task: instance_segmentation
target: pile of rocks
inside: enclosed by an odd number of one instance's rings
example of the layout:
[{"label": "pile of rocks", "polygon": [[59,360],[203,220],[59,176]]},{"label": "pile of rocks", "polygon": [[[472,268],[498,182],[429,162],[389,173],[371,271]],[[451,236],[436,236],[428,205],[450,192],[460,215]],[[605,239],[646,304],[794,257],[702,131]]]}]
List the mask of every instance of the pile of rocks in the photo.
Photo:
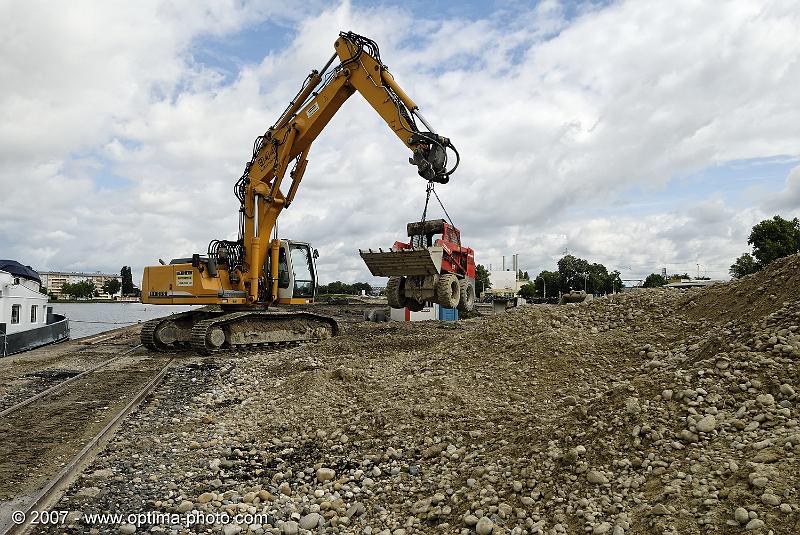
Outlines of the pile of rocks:
[{"label": "pile of rocks", "polygon": [[[123,526],[123,532],[324,533],[406,534],[417,533],[511,534],[562,533],[796,533],[800,528],[800,427],[798,423],[800,340],[800,297],[788,288],[800,288],[800,259],[795,255],[746,280],[700,291],[651,290],[618,295],[579,305],[520,307],[504,315],[449,324],[359,324],[350,326],[343,335],[320,344],[271,353],[257,352],[197,361],[177,368],[153,402],[136,414],[59,507],[73,509],[72,524],[57,531],[85,532],[80,515],[103,511],[263,515],[209,525],[162,522]],[[755,295],[774,278],[790,298]],[[759,313],[733,317],[728,313],[742,303],[757,302]],[[118,530],[117,526],[93,526],[96,531]]]}]

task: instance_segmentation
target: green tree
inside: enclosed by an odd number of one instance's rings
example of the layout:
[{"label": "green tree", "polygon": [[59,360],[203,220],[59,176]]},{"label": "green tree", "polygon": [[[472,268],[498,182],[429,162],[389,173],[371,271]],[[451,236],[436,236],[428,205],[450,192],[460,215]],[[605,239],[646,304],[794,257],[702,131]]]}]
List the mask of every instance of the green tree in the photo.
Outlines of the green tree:
[{"label": "green tree", "polygon": [[115,278],[104,281],[102,288],[105,293],[113,296],[119,292],[121,288],[121,284],[119,280]]},{"label": "green tree", "polygon": [[132,274],[130,266],[123,266],[121,270],[121,277],[122,281],[121,286],[122,294],[125,296],[134,294],[134,285],[132,279]]},{"label": "green tree", "polygon": [[623,288],[624,284],[621,278],[621,274],[619,270],[615,270],[610,272],[604,289],[606,293],[620,292]]},{"label": "green tree", "polygon": [[350,284],[339,281],[335,281],[325,285],[319,285],[317,289],[319,295],[330,294],[338,294],[355,295],[360,294],[363,289],[367,295],[372,292],[372,286],[365,282],[358,282]]},{"label": "green tree", "polygon": [[661,275],[656,273],[652,273],[646,277],[643,286],[646,288],[650,288],[661,287],[667,284],[667,280]]},{"label": "green tree", "polygon": [[518,295],[524,298],[534,298],[537,294],[537,290],[535,284],[532,282],[528,282],[520,287],[520,290],[518,291]]},{"label": "green tree", "polygon": [[95,293],[95,286],[90,280],[84,280],[73,284],[67,283],[64,284],[61,289],[61,293],[70,297],[73,299],[88,299],[94,297]]},{"label": "green tree", "polygon": [[763,220],[752,228],[748,243],[754,247],[752,255],[757,260],[759,269],[777,259],[796,253],[800,251],[800,221],[797,217],[789,221],[776,214],[772,219]]},{"label": "green tree", "polygon": [[482,265],[478,264],[476,267],[476,275],[475,279],[476,291],[478,295],[491,288],[491,283],[489,277],[489,273],[487,269]]},{"label": "green tree", "polygon": [[534,285],[541,295],[546,298],[547,296],[554,297],[558,295],[558,293],[561,289],[559,284],[560,276],[558,272],[544,270],[535,278]]},{"label": "green tree", "polygon": [[745,253],[738,257],[734,264],[730,266],[729,272],[732,277],[737,279],[756,272],[759,270],[758,264],[754,257],[749,253]]},{"label": "green tree", "polygon": [[369,295],[372,291],[371,285],[365,282],[357,282],[350,285],[352,293],[356,294],[360,294],[363,289],[365,294]]},{"label": "green tree", "polygon": [[584,275],[588,273],[589,265],[586,260],[578,258],[573,255],[566,255],[557,262],[560,281],[559,280],[560,291],[565,292],[575,289],[584,289]]}]

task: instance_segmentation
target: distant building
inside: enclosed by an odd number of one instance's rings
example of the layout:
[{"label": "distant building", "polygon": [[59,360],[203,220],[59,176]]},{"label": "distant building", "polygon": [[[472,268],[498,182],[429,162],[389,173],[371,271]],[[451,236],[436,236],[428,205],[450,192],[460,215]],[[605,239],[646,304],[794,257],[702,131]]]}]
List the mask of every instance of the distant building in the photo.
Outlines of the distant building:
[{"label": "distant building", "polygon": [[489,280],[492,287],[484,291],[482,295],[492,295],[498,297],[514,297],[522,286],[531,281],[527,280],[518,280],[518,271],[506,270],[504,271],[494,270],[489,272]]},{"label": "distant building", "polygon": [[112,299],[112,296],[106,293],[103,289],[103,284],[110,279],[116,279],[121,282],[121,276],[118,274],[106,274],[99,272],[51,272],[44,271],[39,272],[43,287],[47,288],[57,299],[62,297],[61,291],[64,284],[73,284],[87,280],[93,283],[100,299]]}]

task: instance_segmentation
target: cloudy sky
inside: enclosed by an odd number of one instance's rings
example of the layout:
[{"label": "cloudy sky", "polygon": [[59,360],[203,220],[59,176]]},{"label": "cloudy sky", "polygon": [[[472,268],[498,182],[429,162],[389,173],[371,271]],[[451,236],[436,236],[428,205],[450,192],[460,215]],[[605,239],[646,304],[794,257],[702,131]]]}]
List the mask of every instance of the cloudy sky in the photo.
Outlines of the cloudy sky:
[{"label": "cloudy sky", "polygon": [[[45,2],[0,0],[0,257],[17,259],[38,269],[118,271],[126,263],[138,278],[144,265],[205,250],[211,238],[236,238],[238,207],[232,188],[250,154],[253,140],[273,123],[310,70],[326,62],[339,30],[352,30],[377,40],[385,63],[436,129],[453,140],[462,155],[462,164],[450,183],[436,188],[479,263],[499,267],[503,255],[519,254],[521,267],[533,273],[552,268],[564,250],[619,270],[630,280],[661,269],[726,277],[729,264],[746,249],[750,226],[771,215],[800,216],[800,5],[793,1],[479,2],[334,2],[236,1]],[[371,280],[357,249],[384,246],[403,236],[406,222],[420,218],[426,185],[407,162],[408,151],[357,93],[346,103],[314,145],[301,191],[280,220],[280,236],[312,242],[318,249],[321,280]]]}]

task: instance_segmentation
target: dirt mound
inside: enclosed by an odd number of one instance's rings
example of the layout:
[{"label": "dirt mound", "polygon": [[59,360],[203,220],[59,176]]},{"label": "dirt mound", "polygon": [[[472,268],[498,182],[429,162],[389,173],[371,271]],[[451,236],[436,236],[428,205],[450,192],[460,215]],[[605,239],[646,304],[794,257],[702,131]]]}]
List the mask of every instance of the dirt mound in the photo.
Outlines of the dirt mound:
[{"label": "dirt mound", "polygon": [[772,262],[762,270],[754,274],[723,284],[713,286],[691,295],[687,302],[690,308],[686,314],[696,319],[706,318],[718,321],[740,321],[751,322],[769,314],[782,307],[786,303],[800,299],[800,254],[795,254]]},{"label": "dirt mound", "polygon": [[[267,520],[225,527],[224,533],[360,533],[389,535],[434,533],[495,534],[621,534],[796,533],[800,530],[800,429],[799,422],[800,301],[793,300],[794,258],[769,268],[777,298],[749,311],[753,322],[726,320],[763,283],[754,278],[690,294],[665,288],[624,294],[577,305],[520,307],[502,315],[453,323],[353,323],[340,338],[275,353],[240,353],[225,373],[196,381],[176,373],[154,405],[128,425],[93,470],[113,470],[114,481],[82,481],[63,507],[83,511],[146,505],[156,511],[247,512],[268,514]],[[94,502],[76,492],[89,484],[102,490]]]}]

